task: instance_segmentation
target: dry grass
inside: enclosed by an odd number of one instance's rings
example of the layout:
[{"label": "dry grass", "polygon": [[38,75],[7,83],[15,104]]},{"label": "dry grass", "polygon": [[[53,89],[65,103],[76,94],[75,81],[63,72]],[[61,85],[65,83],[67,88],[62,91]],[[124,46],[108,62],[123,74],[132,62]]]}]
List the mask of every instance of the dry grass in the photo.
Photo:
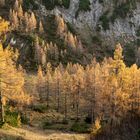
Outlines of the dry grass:
[{"label": "dry grass", "polygon": [[4,140],[89,140],[89,136],[86,134],[81,134],[67,133],[63,133],[59,131],[50,130],[42,131],[32,127],[27,126],[23,126],[25,127],[19,128],[8,127],[8,129],[0,129],[0,138]]}]

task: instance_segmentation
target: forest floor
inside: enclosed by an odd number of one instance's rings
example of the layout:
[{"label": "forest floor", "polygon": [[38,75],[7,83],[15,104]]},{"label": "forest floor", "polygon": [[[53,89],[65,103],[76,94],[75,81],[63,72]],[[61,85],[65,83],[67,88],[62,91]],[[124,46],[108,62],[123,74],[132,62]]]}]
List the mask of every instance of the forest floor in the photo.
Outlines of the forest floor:
[{"label": "forest floor", "polygon": [[24,126],[20,128],[9,127],[5,129],[0,129],[0,139],[3,140],[89,140],[89,136],[88,134],[84,134],[68,133],[69,132],[65,133],[60,131],[52,130],[44,130],[42,131],[34,127],[26,126]]}]

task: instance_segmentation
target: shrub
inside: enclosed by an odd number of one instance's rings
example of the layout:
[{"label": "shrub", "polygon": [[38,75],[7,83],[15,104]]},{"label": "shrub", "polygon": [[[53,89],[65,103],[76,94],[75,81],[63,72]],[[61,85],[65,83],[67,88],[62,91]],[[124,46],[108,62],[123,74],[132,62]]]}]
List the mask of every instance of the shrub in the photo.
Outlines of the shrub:
[{"label": "shrub", "polygon": [[65,118],[62,122],[62,124],[66,124],[67,125],[68,124],[68,120],[65,120]]},{"label": "shrub", "polygon": [[67,22],[67,27],[70,32],[75,35],[76,33],[76,31],[71,23]]},{"label": "shrub", "polygon": [[12,112],[8,110],[8,111],[5,112],[5,123],[7,123],[12,126],[14,127],[18,127],[21,126],[21,120],[20,116],[18,112]]},{"label": "shrub", "polygon": [[136,34],[139,38],[140,35],[140,25],[136,32]]},{"label": "shrub", "polygon": [[109,28],[109,21],[110,23],[108,15],[109,11],[107,11],[99,18],[101,19],[99,19],[104,30],[108,30]]},{"label": "shrub", "polygon": [[129,42],[131,43],[127,43],[124,47],[124,60],[127,65],[130,66],[135,63],[136,58],[136,54],[135,53],[136,47],[134,46],[138,45],[136,43],[138,42]]},{"label": "shrub", "polygon": [[92,42],[99,45],[102,45],[102,40],[97,36],[93,36],[92,38]]},{"label": "shrub", "polygon": [[51,126],[54,125],[50,122],[43,122],[43,129],[51,129]]},{"label": "shrub", "polygon": [[68,9],[70,5],[70,0],[63,0],[63,6]]},{"label": "shrub", "polygon": [[55,6],[63,6],[68,9],[70,4],[70,0],[60,0],[62,1],[58,0],[53,0],[55,1],[49,0],[44,0],[42,1],[44,5],[45,5],[47,10],[51,10],[55,8]]},{"label": "shrub", "polygon": [[115,19],[118,18],[125,18],[128,14],[133,15],[131,13],[133,8],[134,10],[136,7],[136,1],[129,1],[131,0],[127,1],[126,2],[121,4],[121,5],[116,6],[118,1],[115,2],[115,7],[112,15],[111,18],[112,23],[114,23]]},{"label": "shrub", "polygon": [[80,0],[79,3],[79,7],[76,13],[75,17],[77,17],[80,11],[90,11],[91,10],[90,5],[90,1],[88,0]]},{"label": "shrub", "polygon": [[81,123],[75,122],[71,127],[71,131],[77,132],[80,133],[85,133],[89,132],[89,125],[85,123]]},{"label": "shrub", "polygon": [[89,116],[87,116],[84,121],[89,124],[91,124],[91,117]]},{"label": "shrub", "polygon": [[47,109],[47,106],[42,104],[40,105],[36,105],[32,107],[33,110],[40,113],[44,113]]},{"label": "shrub", "polygon": [[25,114],[21,114],[21,123],[26,124],[30,123],[29,122],[29,119]]},{"label": "shrub", "polygon": [[31,8],[34,10],[37,10],[39,8],[37,4],[36,4],[34,0],[24,0],[23,3],[23,7],[26,11],[27,10]]},{"label": "shrub", "polygon": [[101,5],[104,1],[103,0],[99,0],[99,2]]}]

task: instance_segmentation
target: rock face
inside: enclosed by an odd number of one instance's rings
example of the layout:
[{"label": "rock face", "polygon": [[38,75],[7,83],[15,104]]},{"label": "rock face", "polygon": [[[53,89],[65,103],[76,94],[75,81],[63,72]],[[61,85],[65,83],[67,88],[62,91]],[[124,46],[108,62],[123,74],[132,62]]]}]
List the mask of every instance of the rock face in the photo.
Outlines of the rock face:
[{"label": "rock face", "polygon": [[[139,50],[140,42],[140,0],[74,0],[70,0],[70,4],[68,9],[63,6],[56,6],[51,10],[47,10],[47,8],[45,4],[39,2],[40,0],[36,0],[36,2],[38,1],[38,4],[40,8],[40,13],[44,16],[51,14],[60,15],[66,20],[64,21],[71,23],[72,26],[73,24],[76,29],[76,30],[80,36],[80,39],[85,41],[87,46],[87,47],[93,49],[96,57],[99,53],[100,55],[100,50],[106,55],[107,52],[107,56],[110,56],[114,47],[118,42],[122,44],[123,47],[124,45],[124,54],[126,63],[129,65],[136,63],[140,66],[140,48]],[[90,1],[90,9],[86,10],[80,9],[79,11],[80,3],[82,1]],[[95,42],[98,40],[100,42]],[[95,46],[97,45],[98,47]]]},{"label": "rock face", "polygon": [[[78,28],[83,28],[86,26],[87,26],[94,32],[96,32],[97,28],[100,27],[100,29],[99,33],[104,37],[107,39],[116,41],[121,38],[123,38],[124,43],[125,42],[129,40],[133,40],[137,38],[136,35],[138,29],[140,24],[140,2],[137,2],[136,5],[137,5],[135,9],[131,10],[131,17],[129,13],[125,18],[121,18],[117,17],[114,22],[114,23],[109,22],[109,29],[105,30],[102,27],[100,23],[100,19],[102,15],[103,16],[105,12],[109,10],[109,12],[113,11],[114,7],[114,0],[105,0],[102,2],[98,2],[102,0],[90,0],[90,6],[91,10],[89,11],[80,11],[77,16],[75,16],[79,6],[79,0],[70,0],[70,5],[68,9],[57,7],[50,12],[52,12],[56,14],[61,14],[64,18],[64,19],[72,24],[73,24]],[[119,5],[119,1],[122,1],[123,0],[118,0],[117,4],[118,3]]]}]

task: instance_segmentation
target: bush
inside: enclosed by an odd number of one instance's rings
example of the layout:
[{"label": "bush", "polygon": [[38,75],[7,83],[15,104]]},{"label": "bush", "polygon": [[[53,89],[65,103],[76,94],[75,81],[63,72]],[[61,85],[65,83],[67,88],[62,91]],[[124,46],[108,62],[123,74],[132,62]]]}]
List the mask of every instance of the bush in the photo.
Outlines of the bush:
[{"label": "bush", "polygon": [[[125,18],[129,13],[131,16],[132,12],[133,11],[131,10],[136,8],[136,1],[129,1],[131,0],[127,1],[126,2],[121,4],[122,5],[115,6],[115,8],[111,17],[112,24],[113,22],[114,24],[115,19],[118,18]],[[117,2],[119,1],[116,1],[115,5],[117,5]]]},{"label": "bush", "polygon": [[79,3],[79,7],[76,13],[75,17],[77,17],[80,11],[90,11],[91,10],[90,5],[90,1],[88,0],[80,0]]},{"label": "bush", "polygon": [[30,118],[26,118],[28,117],[24,114],[22,114],[21,117],[21,123],[26,124],[28,124],[30,120],[28,119]]},{"label": "bush", "polygon": [[129,42],[131,43],[127,43],[124,47],[124,60],[127,66],[130,66],[134,64],[136,60],[136,53],[135,55],[136,45],[137,45],[136,42]]},{"label": "bush", "polygon": [[23,7],[26,11],[27,10],[31,8],[34,10],[37,10],[39,8],[37,4],[36,4],[34,0],[24,0],[23,3]]},{"label": "bush", "polygon": [[71,23],[67,22],[67,27],[70,32],[75,35],[76,33],[76,31]]},{"label": "bush", "polygon": [[18,127],[21,126],[21,120],[20,116],[18,112],[12,112],[8,110],[8,111],[5,112],[5,123],[7,123],[12,126],[14,127]]},{"label": "bush", "polygon": [[102,44],[102,40],[97,36],[93,36],[92,38],[92,42],[101,46]]},{"label": "bush", "polygon": [[91,117],[89,116],[87,116],[84,121],[89,124],[91,124]]},{"label": "bush", "polygon": [[101,19],[99,19],[104,30],[108,30],[109,28],[109,21],[110,23],[108,15],[109,11],[107,11],[99,18]]},{"label": "bush", "polygon": [[63,6],[68,9],[70,5],[70,0],[63,0]]},{"label": "bush", "polygon": [[69,123],[67,119],[66,121],[65,118],[62,122],[62,124],[66,124],[67,125]]},{"label": "bush", "polygon": [[40,105],[36,105],[32,107],[33,110],[40,113],[44,113],[47,109],[47,106],[42,104]]},{"label": "bush", "polygon": [[79,11],[90,11],[91,10],[90,7],[90,1],[88,0],[80,0],[79,5]]},{"label": "bush", "polygon": [[68,9],[70,4],[70,0],[60,0],[62,1],[58,0],[53,0],[55,1],[49,0],[44,0],[42,1],[44,5],[45,5],[47,10],[51,10],[55,8],[55,6],[63,6]]},{"label": "bush", "polygon": [[89,132],[89,125],[85,123],[80,123],[76,122],[72,125],[71,130],[72,131],[80,133],[85,133]]},{"label": "bush", "polygon": [[51,129],[51,126],[54,125],[50,122],[43,122],[43,129]]},{"label": "bush", "polygon": [[99,0],[99,2],[101,5],[104,1],[103,0]]},{"label": "bush", "polygon": [[139,38],[140,34],[140,26],[139,26],[136,32],[136,34]]}]

